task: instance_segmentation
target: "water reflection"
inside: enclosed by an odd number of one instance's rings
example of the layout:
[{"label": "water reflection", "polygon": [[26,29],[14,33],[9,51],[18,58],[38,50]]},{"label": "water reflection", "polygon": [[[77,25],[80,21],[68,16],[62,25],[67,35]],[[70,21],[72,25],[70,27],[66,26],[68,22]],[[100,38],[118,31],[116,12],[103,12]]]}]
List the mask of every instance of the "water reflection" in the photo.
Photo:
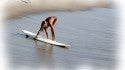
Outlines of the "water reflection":
[{"label": "water reflection", "polygon": [[45,66],[52,68],[54,64],[53,63],[53,54],[54,56],[53,51],[53,45],[48,44],[44,43],[34,40],[35,46],[37,51],[38,57],[41,61],[42,67],[47,67]]}]

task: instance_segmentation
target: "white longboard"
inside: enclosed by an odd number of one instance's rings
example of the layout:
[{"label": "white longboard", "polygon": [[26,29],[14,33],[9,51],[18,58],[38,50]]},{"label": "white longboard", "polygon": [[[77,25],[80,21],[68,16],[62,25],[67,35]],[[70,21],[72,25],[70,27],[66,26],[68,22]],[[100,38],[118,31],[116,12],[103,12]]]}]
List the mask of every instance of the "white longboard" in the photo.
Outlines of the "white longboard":
[{"label": "white longboard", "polygon": [[[66,44],[60,43],[49,39],[41,38],[43,37],[38,37],[36,40],[50,44],[63,47],[66,47],[71,46]],[[31,37],[29,38],[33,38],[37,35],[36,34],[26,30],[22,30],[22,31],[25,35]]]}]

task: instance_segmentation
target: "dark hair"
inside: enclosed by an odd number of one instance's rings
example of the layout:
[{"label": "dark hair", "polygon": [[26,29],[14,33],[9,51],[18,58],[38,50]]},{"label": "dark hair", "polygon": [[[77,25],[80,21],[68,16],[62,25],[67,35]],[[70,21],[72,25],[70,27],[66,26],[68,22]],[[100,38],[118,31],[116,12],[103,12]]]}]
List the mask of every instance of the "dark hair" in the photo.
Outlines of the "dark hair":
[{"label": "dark hair", "polygon": [[45,23],[45,21],[42,21],[41,26],[42,27]]},{"label": "dark hair", "polygon": [[45,21],[42,21],[41,26],[40,30],[41,29],[43,32],[43,27],[45,23]]}]

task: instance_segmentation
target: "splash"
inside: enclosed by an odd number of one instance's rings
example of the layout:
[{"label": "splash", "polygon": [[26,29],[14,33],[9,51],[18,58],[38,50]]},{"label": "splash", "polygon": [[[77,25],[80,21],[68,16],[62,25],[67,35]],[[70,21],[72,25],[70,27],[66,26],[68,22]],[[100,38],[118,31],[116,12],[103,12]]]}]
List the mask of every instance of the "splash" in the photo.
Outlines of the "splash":
[{"label": "splash", "polygon": [[36,13],[40,12],[44,13],[42,12],[58,11],[81,11],[97,7],[109,7],[110,5],[110,1],[108,0],[25,0],[27,1],[23,0],[24,1],[20,0],[12,0],[14,1],[8,0],[6,4],[5,11],[5,18],[7,18],[7,19],[16,17],[31,13]]}]

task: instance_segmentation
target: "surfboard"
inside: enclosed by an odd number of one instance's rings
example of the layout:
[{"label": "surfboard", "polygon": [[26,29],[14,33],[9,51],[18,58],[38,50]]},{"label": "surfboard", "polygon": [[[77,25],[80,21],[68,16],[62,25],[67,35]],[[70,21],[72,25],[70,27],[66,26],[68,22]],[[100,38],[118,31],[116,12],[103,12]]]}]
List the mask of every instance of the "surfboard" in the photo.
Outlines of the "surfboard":
[{"label": "surfboard", "polygon": [[[36,40],[46,43],[57,46],[64,47],[69,47],[71,45],[61,43],[59,42],[48,39],[40,37],[36,38]],[[26,35],[24,36],[29,37],[33,39],[34,37],[35,39],[36,34],[32,32],[26,30],[22,30],[22,32]]]}]

